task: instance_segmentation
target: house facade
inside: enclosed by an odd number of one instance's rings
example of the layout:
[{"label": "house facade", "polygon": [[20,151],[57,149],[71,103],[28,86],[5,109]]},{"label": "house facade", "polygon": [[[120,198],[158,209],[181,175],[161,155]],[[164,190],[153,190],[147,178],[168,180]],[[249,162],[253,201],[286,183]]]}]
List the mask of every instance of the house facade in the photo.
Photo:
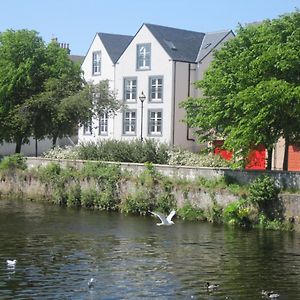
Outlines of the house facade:
[{"label": "house facade", "polygon": [[117,99],[125,104],[124,108],[114,116],[103,115],[80,128],[78,136],[79,143],[104,139],[120,139],[124,140],[153,138],[160,142],[183,147],[194,151],[198,147],[194,141],[192,132],[182,121],[185,115],[185,110],[179,107],[179,103],[189,97],[194,97],[198,95],[199,91],[195,89],[193,83],[202,78],[205,71],[213,58],[213,50],[221,47],[224,42],[234,37],[232,30],[209,33],[191,31],[151,24],[143,24],[135,36],[131,36],[97,33],[89,49],[82,65],[85,80],[96,84],[101,80],[109,80],[110,88],[116,92]]}]

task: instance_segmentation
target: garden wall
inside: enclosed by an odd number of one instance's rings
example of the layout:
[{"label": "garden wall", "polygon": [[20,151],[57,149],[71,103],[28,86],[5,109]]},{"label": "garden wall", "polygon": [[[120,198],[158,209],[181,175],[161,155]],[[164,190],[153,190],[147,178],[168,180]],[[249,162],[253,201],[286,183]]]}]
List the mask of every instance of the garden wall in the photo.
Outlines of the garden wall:
[{"label": "garden wall", "polygon": [[[198,177],[203,177],[207,179],[212,179],[224,176],[241,184],[247,184],[259,176],[265,174],[274,178],[278,186],[278,187],[286,189],[300,190],[300,172],[282,171],[240,170],[234,170],[223,168],[190,167],[184,166],[154,165],[157,171],[166,176],[190,179],[194,179]],[[84,165],[87,161],[79,160],[65,160],[40,158],[28,157],[27,162],[29,167],[36,167],[40,165],[45,165],[51,162],[58,162],[64,166],[69,165],[79,167]],[[134,174],[139,174],[145,170],[144,164],[130,163],[125,163],[105,162],[109,164],[116,164],[120,165],[122,170],[126,170],[130,171]]]}]

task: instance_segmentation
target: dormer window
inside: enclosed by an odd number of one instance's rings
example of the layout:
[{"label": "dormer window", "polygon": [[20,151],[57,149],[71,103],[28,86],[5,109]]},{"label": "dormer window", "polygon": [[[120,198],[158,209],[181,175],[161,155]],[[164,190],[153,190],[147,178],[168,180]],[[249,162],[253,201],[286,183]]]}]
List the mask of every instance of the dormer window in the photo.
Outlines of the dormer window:
[{"label": "dormer window", "polygon": [[151,57],[151,44],[138,44],[137,47],[137,70],[148,70],[150,69]]},{"label": "dormer window", "polygon": [[101,52],[99,51],[95,52],[93,52],[92,57],[92,74],[95,75],[100,75],[101,73]]}]

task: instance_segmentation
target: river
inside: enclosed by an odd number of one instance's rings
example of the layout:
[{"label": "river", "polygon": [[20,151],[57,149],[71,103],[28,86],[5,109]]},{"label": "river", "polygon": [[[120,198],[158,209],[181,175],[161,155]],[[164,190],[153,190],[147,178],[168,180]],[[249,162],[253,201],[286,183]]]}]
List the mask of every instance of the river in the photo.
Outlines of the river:
[{"label": "river", "polygon": [[[47,204],[18,200],[0,200],[0,299],[208,299],[212,300],[219,299],[262,299],[261,292],[264,288],[280,294],[280,299],[300,299],[300,233],[250,230],[245,230],[207,223],[185,222],[174,218],[175,224],[169,227],[155,226],[158,221],[155,217],[128,216],[115,213],[63,208]],[[206,282],[219,284],[219,289],[209,292],[204,286]],[[6,259],[17,259],[16,267],[9,267],[6,263]],[[89,288],[88,281],[94,277],[94,286]]]}]

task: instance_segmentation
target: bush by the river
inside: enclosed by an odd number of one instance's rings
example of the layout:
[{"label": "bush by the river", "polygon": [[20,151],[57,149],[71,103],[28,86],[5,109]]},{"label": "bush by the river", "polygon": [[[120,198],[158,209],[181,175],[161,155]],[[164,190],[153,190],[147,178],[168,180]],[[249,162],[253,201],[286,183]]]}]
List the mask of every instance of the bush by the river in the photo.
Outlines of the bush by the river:
[{"label": "bush by the river", "polygon": [[7,156],[0,160],[0,170],[8,170],[13,171],[17,169],[21,170],[25,170],[27,168],[26,159],[20,154],[15,154],[13,155]]}]

